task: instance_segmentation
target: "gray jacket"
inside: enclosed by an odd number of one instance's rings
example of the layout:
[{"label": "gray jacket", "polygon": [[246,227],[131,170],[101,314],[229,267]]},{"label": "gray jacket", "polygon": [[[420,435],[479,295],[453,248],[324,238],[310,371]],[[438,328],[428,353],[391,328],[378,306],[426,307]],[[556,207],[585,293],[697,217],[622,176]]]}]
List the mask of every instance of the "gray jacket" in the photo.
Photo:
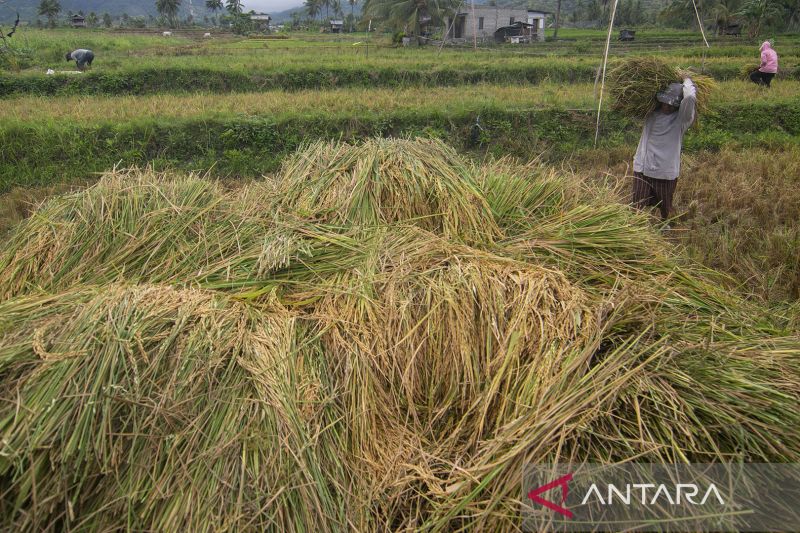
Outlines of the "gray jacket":
[{"label": "gray jacket", "polygon": [[671,180],[676,179],[679,175],[682,140],[685,133],[695,120],[696,114],[696,88],[693,82],[688,78],[683,81],[683,99],[677,112],[668,114],[657,111],[651,113],[646,119],[643,131],[634,159],[634,170],[652,178]]}]

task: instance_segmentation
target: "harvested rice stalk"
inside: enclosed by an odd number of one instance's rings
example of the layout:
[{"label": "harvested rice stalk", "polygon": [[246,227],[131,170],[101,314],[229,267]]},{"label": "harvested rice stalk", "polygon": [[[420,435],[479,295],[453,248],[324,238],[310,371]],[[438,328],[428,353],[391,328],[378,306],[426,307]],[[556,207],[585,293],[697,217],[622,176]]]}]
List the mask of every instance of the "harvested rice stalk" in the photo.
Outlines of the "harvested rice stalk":
[{"label": "harvested rice stalk", "polygon": [[[0,477],[6,490],[0,497],[1,529],[35,531],[48,528],[166,530],[514,530],[519,524],[521,466],[529,462],[589,460],[800,462],[800,338],[787,336],[769,312],[714,285],[715,279],[659,239],[642,217],[614,202],[590,201],[567,180],[500,162],[495,169],[463,169],[457,160],[428,167],[406,159],[408,153],[424,156],[426,143],[378,140],[370,147],[321,147],[303,168],[314,168],[311,192],[277,182],[228,194],[201,180],[142,180],[139,187],[111,178],[85,194],[54,200],[13,234],[11,252],[0,261],[0,288],[19,295],[38,285],[55,292],[0,301]],[[146,285],[123,288],[110,280],[144,283],[155,278],[179,286],[211,286],[257,302],[252,306],[211,292]],[[275,302],[274,293],[293,305],[294,315]],[[339,181],[357,176],[353,195]],[[489,233],[475,233],[486,216],[491,221]],[[474,193],[479,209],[464,210]],[[437,175],[451,188],[434,188]],[[75,285],[96,279],[98,288]],[[434,187],[427,197],[421,183]]]},{"label": "harvested rice stalk", "polygon": [[557,176],[555,172],[535,163],[521,165],[508,158],[504,158],[486,163],[473,170],[478,185],[504,235],[515,234],[529,227],[534,220],[558,210],[567,202],[577,197],[575,187],[562,176]]},{"label": "harvested rice stalk", "polygon": [[328,224],[366,228],[395,223],[411,223],[449,238],[462,239],[472,242],[491,242],[499,233],[490,211],[473,180],[468,166],[452,149],[439,141],[427,140],[372,139],[356,146],[318,142],[299,152],[284,164],[279,184],[280,208]]},{"label": "harvested rice stalk", "polygon": [[0,338],[0,428],[3,440],[0,474],[4,489],[0,505],[3,529],[41,530],[58,523],[65,529],[110,530],[214,531],[237,529],[300,531],[316,525],[322,530],[344,524],[346,478],[339,461],[337,416],[316,360],[309,360],[294,346],[295,318],[272,302],[258,310],[206,292],[150,286],[128,288],[110,285],[96,288],[78,288],[57,295],[19,298],[0,304],[3,334]]},{"label": "harvested rice stalk", "polygon": [[[394,523],[423,512],[434,493],[447,496],[435,480],[451,468],[451,462],[475,452],[484,438],[516,418],[520,409],[536,404],[552,384],[559,381],[572,353],[596,332],[596,319],[585,296],[556,272],[520,263],[462,246],[455,246],[438,237],[415,228],[393,228],[376,250],[375,258],[337,280],[335,285],[319,287],[325,295],[313,309],[324,333],[323,340],[333,373],[340,378],[349,412],[350,447],[359,457],[355,467],[359,478],[371,480],[366,498]],[[404,515],[393,515],[401,508]]]},{"label": "harvested rice stalk", "polygon": [[744,81],[750,81],[750,75],[759,69],[761,65],[757,63],[745,65],[739,70],[739,78]]},{"label": "harvested rice stalk", "polygon": [[79,283],[131,282],[164,283],[241,290],[292,264],[296,267],[310,256],[328,260],[328,268],[337,263],[336,254],[329,253],[334,246],[332,239],[316,238],[318,233],[329,234],[299,220],[278,220],[269,205],[271,188],[253,184],[240,191],[226,192],[213,182],[193,176],[173,178],[148,171],[129,170],[105,175],[96,185],[80,192],[51,199],[13,231],[0,255],[0,299],[37,290],[62,290]]},{"label": "harvested rice stalk", "polygon": [[657,108],[656,94],[674,82],[681,82],[684,77],[691,77],[697,87],[697,111],[700,116],[709,110],[711,96],[717,85],[710,77],[695,73],[689,70],[680,70],[670,66],[658,58],[645,56],[628,58],[616,64],[609,73],[609,89],[614,98],[613,109],[633,118],[644,118]]},{"label": "harvested rice stalk", "polygon": [[679,81],[685,78],[691,78],[697,89],[697,109],[698,117],[707,114],[710,110],[710,106],[711,98],[718,89],[719,85],[713,77],[697,73],[690,69],[677,69]]}]

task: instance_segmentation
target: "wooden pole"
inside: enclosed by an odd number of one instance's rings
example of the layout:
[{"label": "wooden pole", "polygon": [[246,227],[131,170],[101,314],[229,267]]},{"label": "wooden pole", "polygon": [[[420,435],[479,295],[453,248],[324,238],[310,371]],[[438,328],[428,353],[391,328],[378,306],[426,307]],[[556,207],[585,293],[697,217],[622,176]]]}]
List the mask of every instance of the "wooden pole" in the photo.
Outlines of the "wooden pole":
[{"label": "wooden pole", "polygon": [[471,0],[471,13],[472,19],[473,33],[474,49],[477,50],[477,23],[475,15],[475,4],[474,0]]},{"label": "wooden pole", "polygon": [[371,20],[370,18],[368,25],[367,35],[366,42],[366,52],[365,54],[367,60],[368,58],[369,50],[369,46],[371,27]]},{"label": "wooden pole", "polygon": [[601,111],[603,99],[604,85],[606,73],[607,63],[610,47],[610,43],[618,2],[618,0],[614,0],[608,31],[603,63],[600,94],[598,103],[596,125],[596,130],[594,144],[596,147],[599,136],[599,132]]},{"label": "wooden pole", "polygon": [[556,40],[558,36],[558,31],[560,23],[561,0],[558,0],[557,5],[554,34],[554,40]]}]

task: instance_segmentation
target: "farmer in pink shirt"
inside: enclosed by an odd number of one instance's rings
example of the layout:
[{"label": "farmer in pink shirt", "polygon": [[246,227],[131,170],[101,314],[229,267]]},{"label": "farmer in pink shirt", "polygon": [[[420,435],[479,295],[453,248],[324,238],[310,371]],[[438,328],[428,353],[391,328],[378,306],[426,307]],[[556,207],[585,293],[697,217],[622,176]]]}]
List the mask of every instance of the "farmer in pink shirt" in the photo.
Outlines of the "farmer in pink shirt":
[{"label": "farmer in pink shirt", "polygon": [[765,85],[769,87],[771,82],[778,70],[778,56],[769,41],[765,41],[761,46],[761,64],[759,69],[750,74],[750,79],[755,83],[761,85]]}]

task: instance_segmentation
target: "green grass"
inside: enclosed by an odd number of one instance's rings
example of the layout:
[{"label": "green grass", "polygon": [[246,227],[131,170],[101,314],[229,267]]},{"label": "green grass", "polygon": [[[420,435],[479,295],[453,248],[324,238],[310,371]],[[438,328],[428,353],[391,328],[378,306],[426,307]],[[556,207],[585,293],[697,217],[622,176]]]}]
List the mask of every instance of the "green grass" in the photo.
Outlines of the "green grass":
[{"label": "green grass", "polygon": [[[323,115],[331,118],[366,117],[390,113],[412,113],[420,115],[451,114],[483,108],[500,109],[510,113],[535,109],[571,109],[590,111],[596,107],[594,86],[590,84],[571,84],[544,82],[538,86],[498,85],[475,85],[466,90],[462,87],[436,87],[421,91],[412,88],[390,89],[347,88],[322,91],[269,91],[253,93],[227,94],[196,93],[189,95],[161,94],[141,96],[119,96],[21,97],[13,100],[13,105],[0,107],[0,120],[5,126],[68,121],[72,124],[107,123],[162,118],[189,119],[193,118],[268,117],[278,121],[297,117]],[[743,101],[754,101],[766,106],[792,104],[800,94],[800,81],[780,81],[768,91],[745,81],[723,82],[711,100],[718,110],[729,104],[739,104]]]},{"label": "green grass", "polygon": [[[55,122],[12,122],[0,129],[0,181],[5,191],[14,186],[52,184],[87,178],[118,163],[203,170],[213,166],[220,175],[242,177],[255,176],[275,170],[282,157],[307,141],[319,139],[357,139],[373,136],[419,136],[445,139],[459,147],[496,155],[511,154],[527,159],[541,153],[554,161],[593,146],[595,114],[592,110],[577,111],[554,108],[516,108],[466,101],[453,110],[443,111],[433,107],[416,109],[408,107],[370,112],[334,114],[325,109],[273,117],[268,115],[219,117],[198,115],[187,118],[159,118],[87,123]],[[800,130],[800,106],[795,102],[765,103],[724,104],[717,115],[709,115],[702,120],[702,128],[689,133],[685,141],[686,151],[718,149],[724,146],[783,146],[796,144]],[[601,147],[634,146],[640,133],[640,124],[613,113],[603,113]],[[481,116],[482,129],[478,131],[473,127],[477,116]]]},{"label": "green grass", "polygon": [[[89,30],[67,29],[43,30],[25,27],[18,29],[13,39],[13,44],[30,48],[35,52],[33,66],[42,67],[46,65],[56,65],[63,68],[66,63],[64,57],[66,53],[79,48],[88,48],[103,56],[118,57],[145,50],[164,49],[164,38],[158,35],[136,35],[103,30]],[[179,36],[171,37],[170,47],[174,50],[192,42]]]}]

